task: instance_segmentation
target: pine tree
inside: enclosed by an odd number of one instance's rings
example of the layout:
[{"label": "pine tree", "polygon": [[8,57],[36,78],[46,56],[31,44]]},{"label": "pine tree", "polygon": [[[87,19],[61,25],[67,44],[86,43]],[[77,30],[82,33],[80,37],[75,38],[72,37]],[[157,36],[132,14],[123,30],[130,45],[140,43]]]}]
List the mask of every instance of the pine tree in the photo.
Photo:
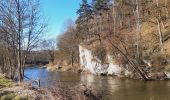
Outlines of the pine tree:
[{"label": "pine tree", "polygon": [[79,9],[77,10],[78,18],[76,21],[78,32],[79,30],[79,34],[80,38],[84,40],[86,37],[89,30],[88,23],[90,18],[91,20],[92,16],[92,9],[91,5],[88,4],[87,0],[82,0],[82,4],[81,4]]},{"label": "pine tree", "polygon": [[109,6],[111,5],[111,0],[93,0],[92,2],[93,8],[95,12],[105,11],[109,10]]},{"label": "pine tree", "polygon": [[82,4],[81,4],[79,9],[77,11],[78,16],[79,14],[79,18],[77,19],[81,19],[85,20],[86,19],[87,21],[88,17],[89,19],[92,13],[92,9],[91,5],[88,4],[87,0],[82,0]]}]

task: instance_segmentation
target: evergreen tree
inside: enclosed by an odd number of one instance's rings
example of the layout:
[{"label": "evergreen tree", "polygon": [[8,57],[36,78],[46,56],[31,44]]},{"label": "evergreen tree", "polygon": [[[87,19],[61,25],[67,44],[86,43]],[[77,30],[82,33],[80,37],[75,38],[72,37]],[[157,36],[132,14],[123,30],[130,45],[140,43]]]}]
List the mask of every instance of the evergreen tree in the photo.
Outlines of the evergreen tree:
[{"label": "evergreen tree", "polygon": [[91,19],[92,9],[91,5],[88,4],[87,0],[82,0],[82,4],[81,4],[79,9],[77,10],[77,14],[80,16],[77,18],[85,21],[89,19],[90,17]]},{"label": "evergreen tree", "polygon": [[111,1],[113,0],[93,0],[92,3],[94,11],[97,12],[109,10],[109,6],[111,5]]},{"label": "evergreen tree", "polygon": [[92,9],[91,5],[88,4],[87,0],[82,0],[82,4],[80,4],[80,8],[77,10],[78,18],[76,21],[78,32],[79,30],[79,35],[81,39],[85,39],[87,35],[89,29],[88,24],[90,18],[91,20],[92,16]]}]

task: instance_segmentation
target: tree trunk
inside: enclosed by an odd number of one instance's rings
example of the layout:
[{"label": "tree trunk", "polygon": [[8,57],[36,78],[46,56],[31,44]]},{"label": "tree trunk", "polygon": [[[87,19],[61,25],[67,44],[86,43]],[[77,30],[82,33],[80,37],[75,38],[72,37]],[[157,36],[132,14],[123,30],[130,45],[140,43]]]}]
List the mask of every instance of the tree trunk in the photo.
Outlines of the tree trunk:
[{"label": "tree trunk", "polygon": [[71,54],[71,64],[73,68],[74,62],[74,55],[72,51]]},{"label": "tree trunk", "polygon": [[23,81],[23,71],[22,60],[22,56],[21,43],[21,34],[22,30],[21,23],[21,13],[20,9],[21,11],[20,6],[20,0],[18,0],[16,1],[17,5],[17,9],[18,23],[18,39],[17,37],[18,42],[18,46],[17,50],[18,48],[17,53],[18,57],[17,58],[18,62],[18,66],[19,72],[18,70],[19,74],[18,72],[19,78],[19,82],[22,83]]},{"label": "tree trunk", "polygon": [[124,56],[132,67],[137,73],[138,75],[139,73],[139,77],[140,75],[142,79],[146,81],[149,80],[149,79],[146,73],[143,71],[142,70],[138,64],[135,64],[133,60],[121,50],[114,44],[112,43],[110,39],[109,40],[111,44],[112,44],[113,48],[117,49],[120,53],[120,54]]},{"label": "tree trunk", "polygon": [[162,53],[164,52],[163,45],[163,37],[161,28],[160,21],[157,17],[157,24],[159,37],[160,44]]},{"label": "tree trunk", "polygon": [[136,23],[137,37],[137,52],[136,50],[137,54],[137,60],[139,64],[140,62],[140,58],[141,60],[140,56],[140,52],[141,54],[140,49],[140,44],[141,46],[140,41],[140,20],[139,7],[139,2],[140,1],[136,0],[136,6],[137,4],[136,13]]}]

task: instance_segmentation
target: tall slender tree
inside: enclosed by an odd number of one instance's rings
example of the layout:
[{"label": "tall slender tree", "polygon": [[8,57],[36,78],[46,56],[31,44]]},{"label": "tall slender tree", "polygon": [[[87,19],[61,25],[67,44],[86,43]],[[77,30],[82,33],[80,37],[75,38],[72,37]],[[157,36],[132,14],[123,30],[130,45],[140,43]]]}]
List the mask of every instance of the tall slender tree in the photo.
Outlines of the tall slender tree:
[{"label": "tall slender tree", "polygon": [[82,0],[82,3],[80,4],[80,8],[77,10],[78,18],[76,21],[77,26],[77,30],[79,30],[80,34],[79,35],[83,40],[87,38],[87,34],[89,33],[89,28],[88,24],[90,20],[92,17],[92,9],[91,5],[88,4],[87,0]]}]

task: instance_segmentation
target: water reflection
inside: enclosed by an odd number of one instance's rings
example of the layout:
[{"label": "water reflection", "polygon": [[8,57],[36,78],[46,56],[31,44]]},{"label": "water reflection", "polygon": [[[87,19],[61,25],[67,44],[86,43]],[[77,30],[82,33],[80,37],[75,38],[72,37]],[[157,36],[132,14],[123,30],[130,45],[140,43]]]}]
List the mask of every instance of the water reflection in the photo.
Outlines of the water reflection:
[{"label": "water reflection", "polygon": [[[67,72],[59,72],[55,71],[53,72],[49,72],[45,69],[33,68],[29,68],[25,69],[25,75],[30,78],[35,79],[40,79],[41,81],[41,86],[44,87],[54,86],[60,82],[61,83],[65,86],[73,86],[77,85],[81,83],[86,84],[87,86],[92,88],[93,90],[98,92],[98,93],[104,95],[103,100],[169,100],[170,98],[170,94],[169,96],[170,90],[170,83],[169,81],[151,82],[146,82],[137,80],[119,79],[114,77],[96,76],[89,74],[78,74]],[[25,81],[27,80],[26,78]]]}]

